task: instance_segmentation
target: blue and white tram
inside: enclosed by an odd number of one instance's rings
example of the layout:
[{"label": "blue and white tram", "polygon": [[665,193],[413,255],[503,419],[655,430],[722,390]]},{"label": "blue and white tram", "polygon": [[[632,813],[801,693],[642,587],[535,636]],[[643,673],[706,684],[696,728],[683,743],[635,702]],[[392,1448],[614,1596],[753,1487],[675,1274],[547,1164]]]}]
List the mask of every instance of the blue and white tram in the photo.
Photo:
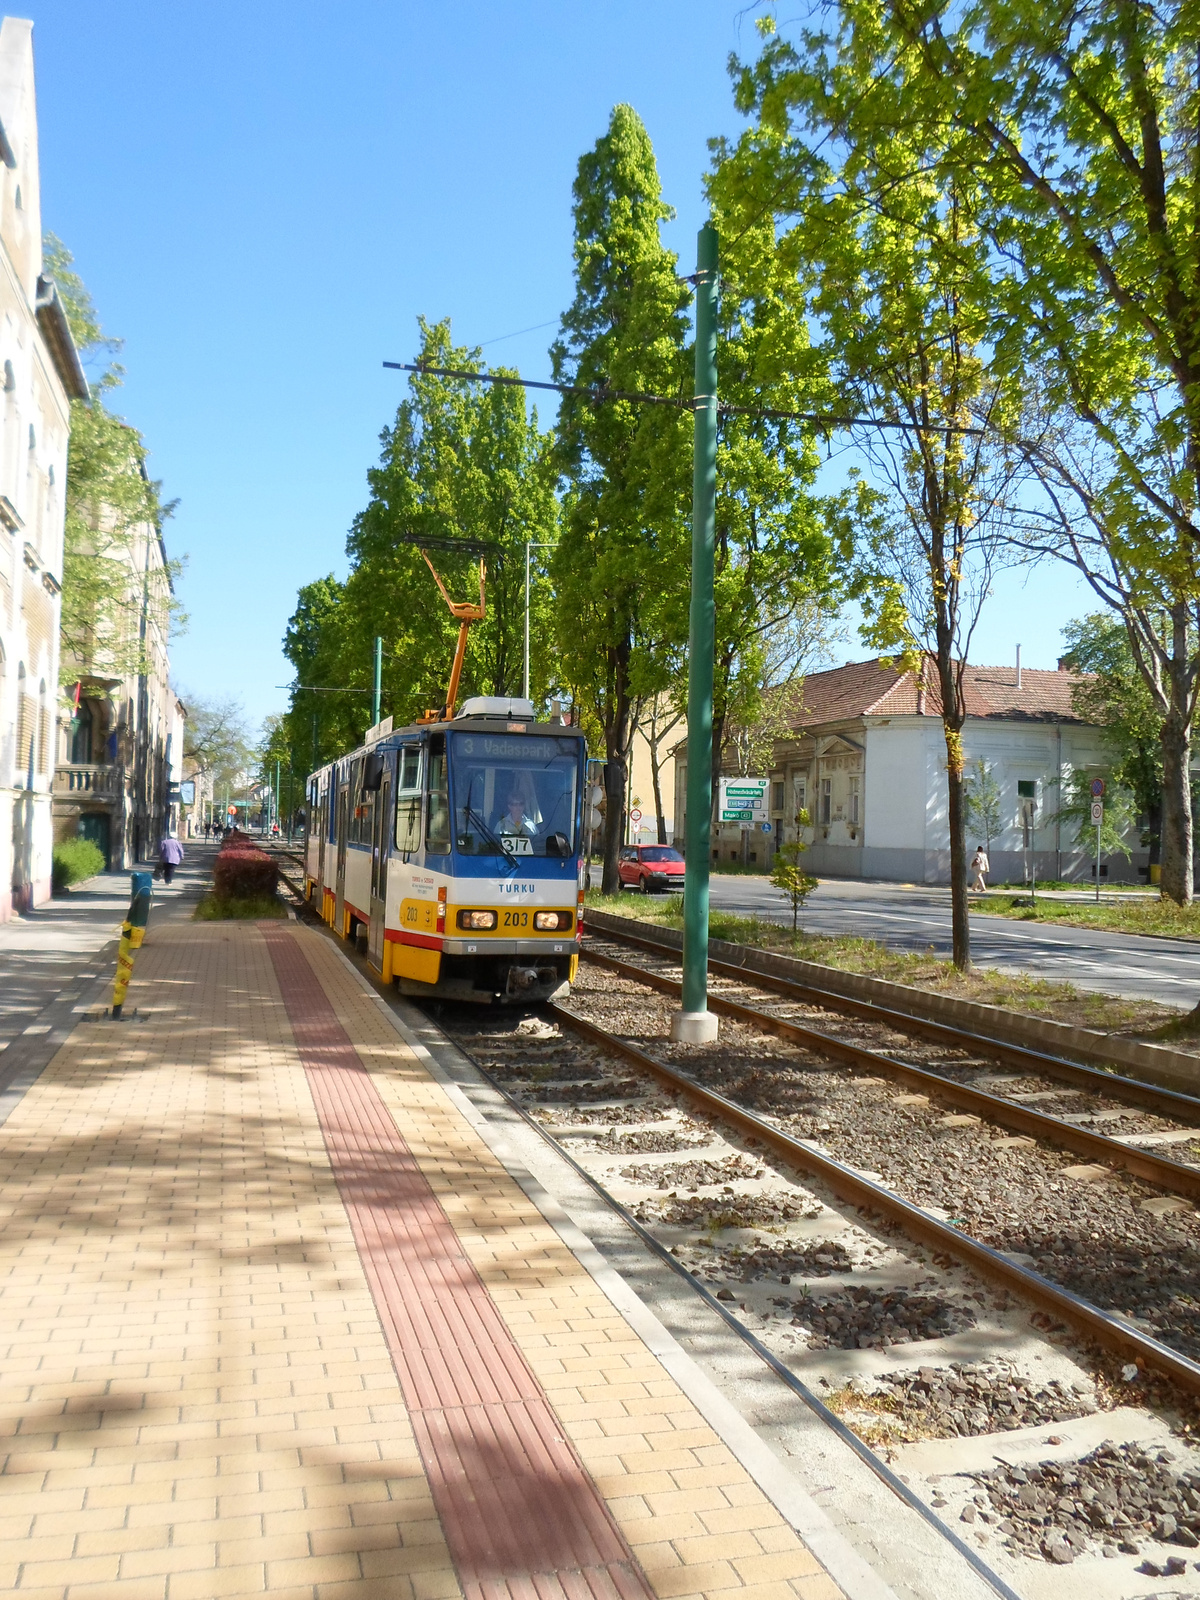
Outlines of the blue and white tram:
[{"label": "blue and white tram", "polygon": [[563,995],[576,974],[582,931],[581,829],[587,753],[583,734],[559,722],[537,723],[530,702],[484,697],[467,700],[454,719],[393,730],[309,776],[305,880],[307,898],[334,929],[357,945],[383,977],[406,993],[482,1002],[535,1002]]}]

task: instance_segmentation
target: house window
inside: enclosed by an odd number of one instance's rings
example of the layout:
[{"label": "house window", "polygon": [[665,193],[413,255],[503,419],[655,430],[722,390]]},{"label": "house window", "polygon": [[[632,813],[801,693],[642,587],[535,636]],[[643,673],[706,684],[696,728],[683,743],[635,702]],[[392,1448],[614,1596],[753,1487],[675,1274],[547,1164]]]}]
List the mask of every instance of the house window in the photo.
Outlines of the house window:
[{"label": "house window", "polygon": [[1036,780],[1018,780],[1017,786],[1018,798],[1036,799]]},{"label": "house window", "polygon": [[806,808],[806,779],[798,776],[793,778],[794,811],[798,813]]},{"label": "house window", "polygon": [[784,783],[780,781],[772,783],[771,788],[772,797],[771,802],[771,807],[772,811],[782,811],[784,806]]},{"label": "house window", "polygon": [[820,817],[822,825],[829,825],[831,821],[832,800],[831,802],[832,780],[829,778],[823,778],[821,782]]},{"label": "house window", "polygon": [[852,775],[849,779],[849,821],[851,826],[858,826],[860,818],[860,778]]}]

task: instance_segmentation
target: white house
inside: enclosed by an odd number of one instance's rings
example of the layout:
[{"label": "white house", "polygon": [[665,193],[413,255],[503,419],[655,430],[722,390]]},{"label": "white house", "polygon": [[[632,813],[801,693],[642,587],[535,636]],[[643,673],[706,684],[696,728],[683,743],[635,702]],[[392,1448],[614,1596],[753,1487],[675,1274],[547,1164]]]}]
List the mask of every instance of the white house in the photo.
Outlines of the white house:
[{"label": "white house", "polygon": [[[752,833],[747,854],[752,865],[766,866],[778,843],[796,837],[795,813],[803,807],[811,816],[805,867],[816,875],[872,878],[921,883],[949,882],[949,841],[945,743],[932,663],[915,675],[876,658],[809,676],[804,683],[804,707],[793,738],[777,743],[771,777],[771,831]],[[1054,820],[1072,772],[1102,769],[1108,762],[1099,729],[1084,722],[1072,709],[1070,672],[967,666],[964,677],[968,714],[962,737],[968,772],[982,758],[1000,790],[1000,826],[991,840],[991,880],[1022,880],[1031,858],[1038,877],[1093,881],[1094,859],[1069,820]],[[1148,854],[1132,835],[1132,856],[1101,857],[1101,878],[1135,881],[1146,878]],[[713,829],[713,860],[740,860],[744,841],[736,824]],[[675,813],[681,819],[686,799],[686,753],[677,749]],[[971,833],[969,850],[982,840]]]},{"label": "white house", "polygon": [[58,698],[60,604],[70,397],[87,398],[88,389],[55,288],[43,275],[37,128],[31,22],[9,17],[0,24],[0,482],[0,920],[42,902],[51,894],[51,786]]}]

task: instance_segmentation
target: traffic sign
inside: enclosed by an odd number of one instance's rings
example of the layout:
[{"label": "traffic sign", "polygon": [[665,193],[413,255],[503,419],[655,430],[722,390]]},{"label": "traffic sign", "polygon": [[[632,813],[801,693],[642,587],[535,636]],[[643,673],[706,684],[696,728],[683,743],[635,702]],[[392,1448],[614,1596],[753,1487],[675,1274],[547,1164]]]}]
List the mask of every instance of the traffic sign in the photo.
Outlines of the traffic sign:
[{"label": "traffic sign", "polygon": [[636,807],[631,809],[629,815],[630,821],[635,827],[641,822],[643,813],[639,808]]},{"label": "traffic sign", "polygon": [[770,834],[772,831],[772,824],[768,821],[761,823],[761,831],[766,834]]},{"label": "traffic sign", "polygon": [[1104,779],[1096,778],[1091,781],[1090,787],[1092,796],[1097,799],[1103,798],[1106,791],[1106,785]]},{"label": "traffic sign", "polygon": [[1098,826],[1102,823],[1104,810],[1102,801],[1097,800],[1092,802],[1090,810],[1092,824]]},{"label": "traffic sign", "polygon": [[769,778],[740,777],[722,777],[719,781],[720,821],[750,824],[768,819],[769,811],[767,797]]}]

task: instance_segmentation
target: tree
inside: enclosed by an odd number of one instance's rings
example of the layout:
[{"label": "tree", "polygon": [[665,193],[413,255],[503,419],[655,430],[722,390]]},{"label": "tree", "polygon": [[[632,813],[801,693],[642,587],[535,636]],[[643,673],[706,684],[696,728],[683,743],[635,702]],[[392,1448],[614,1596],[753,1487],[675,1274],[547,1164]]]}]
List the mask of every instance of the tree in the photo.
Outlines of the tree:
[{"label": "tree", "polygon": [[[603,739],[606,768],[603,891],[617,892],[629,752],[637,698],[663,691],[662,633],[653,634],[641,612],[652,603],[657,621],[674,613],[670,634],[678,641],[686,637],[684,543],[680,525],[661,516],[661,483],[677,487],[685,479],[689,438],[683,410],[618,401],[599,403],[567,394],[561,406],[556,454],[563,490],[562,534],[550,566],[556,589],[557,647],[564,679],[589,707]],[[651,142],[633,107],[619,104],[612,113],[607,131],[580,160],[573,191],[575,294],[552,352],[554,377],[574,386],[684,397],[685,295],[676,277],[676,258],[663,246],[659,230],[672,211],[664,204]],[[673,609],[660,591],[675,589]]]},{"label": "tree", "polygon": [[[853,109],[867,86],[826,62],[819,39],[807,38],[803,53],[776,42],[738,81],[739,106],[759,119],[733,152],[725,151],[714,185],[735,217],[757,218],[767,208],[776,220],[779,256],[800,274],[839,412],[878,419],[881,426],[851,430],[871,472],[844,501],[846,525],[857,533],[868,641],[933,674],[946,748],[954,964],[962,971],[970,966],[962,729],[966,716],[964,677],[974,630],[996,569],[1011,557],[1004,508],[1017,465],[993,435],[1012,406],[1013,385],[989,363],[986,321],[978,308],[987,257],[973,224],[969,176],[945,182],[926,168],[899,185],[890,180],[897,167],[908,177],[921,152],[899,131],[891,130],[886,152],[859,138]],[[839,141],[841,160],[820,152],[832,135]]]},{"label": "tree", "polygon": [[[525,543],[554,544],[558,517],[549,435],[540,431],[536,411],[527,415],[521,390],[420,373],[413,376],[392,426],[382,431],[380,464],[368,472],[371,499],[355,519],[346,544],[352,567],[344,583],[329,576],[301,588],[283,647],[298,676],[287,719],[292,750],[312,749],[314,766],[358,744],[370,721],[374,637],[383,638],[382,709],[400,725],[443,703],[457,631],[418,546],[422,538],[450,593],[468,599],[478,584],[476,545],[487,549],[486,618],[472,627],[460,694],[520,694],[523,656]],[[541,700],[561,682],[548,640],[550,602],[543,585],[533,587],[531,609],[531,692]],[[453,345],[449,322],[421,322],[418,365],[482,372],[476,353]]]},{"label": "tree", "polygon": [[233,697],[211,698],[184,693],[188,713],[184,726],[184,758],[193,761],[213,796],[226,789],[236,791],[244,785],[253,762],[253,745],[241,703]]},{"label": "tree", "polygon": [[1163,894],[1183,904],[1193,896],[1194,812],[1190,774],[1192,736],[1200,687],[1200,568],[1176,538],[1173,560],[1164,572],[1138,565],[1146,559],[1126,538],[1125,501],[1113,488],[1113,475],[1105,447],[1081,436],[1080,427],[1046,419],[1027,431],[1022,445],[1044,495],[1022,509],[1022,535],[1027,545],[1066,561],[1082,573],[1097,598],[1110,609],[1112,621],[1103,628],[1104,617],[1091,618],[1095,636],[1085,654],[1097,654],[1104,662],[1102,698],[1111,698],[1118,655],[1130,670],[1118,673],[1123,708],[1107,707],[1113,727],[1154,726],[1155,751],[1142,753],[1142,774],[1134,784],[1151,814],[1151,849],[1160,863]]},{"label": "tree", "polygon": [[[1147,820],[1143,842],[1149,846],[1151,863],[1158,862],[1162,809],[1162,736],[1163,708],[1152,695],[1130,649],[1128,632],[1117,617],[1104,613],[1094,613],[1070,623],[1062,630],[1067,647],[1063,660],[1072,671],[1084,675],[1072,688],[1072,703],[1078,715],[1101,727],[1112,758],[1111,774],[1115,783],[1132,794],[1138,810]],[[1159,617],[1158,625],[1164,635],[1169,633],[1168,619]]]},{"label": "tree", "polygon": [[[1052,419],[1048,437],[1036,429],[1022,441],[1050,498],[1074,499],[1095,540],[1095,551],[1077,550],[1064,532],[1062,547],[1126,623],[1135,662],[1154,699],[1163,702],[1163,890],[1180,903],[1192,898],[1190,743],[1196,698],[1195,600],[1200,584],[1200,275],[1196,270],[1195,218],[1200,212],[1200,172],[1196,134],[1200,68],[1193,8],[1177,0],[1153,7],[1130,0],[1082,0],[1066,8],[1031,5],[1028,0],[933,0],[837,0],[832,28],[805,41],[805,58],[817,64],[799,87],[805,101],[816,77],[844,142],[869,153],[889,208],[932,169],[971,188],[971,222],[988,242],[987,337],[998,366],[1025,384],[1036,374],[1043,409]],[[775,38],[753,68],[743,69],[738,92],[769,105],[777,125],[792,102],[797,53]],[[1165,639],[1146,628],[1146,610],[1171,617]],[[1061,500],[1052,508],[1067,529],[1075,516]],[[1066,447],[1061,447],[1063,413],[1076,425]]]},{"label": "tree", "polygon": [[[160,487],[146,472],[147,449],[138,431],[108,409],[104,397],[120,384],[123,370],[110,360],[92,380],[90,401],[72,400],[65,499],[60,671],[62,683],[73,683],[83,671],[119,677],[146,670],[150,657],[149,640],[156,627],[165,641],[172,622],[177,631],[185,621],[173,595],[173,582],[181,563],[166,560],[151,571],[144,557],[146,541],[156,539],[173,506],[162,504]],[[44,241],[44,264],[56,283],[76,345],[85,357],[111,356],[121,341],[104,336],[91,296],[72,266],[73,256],[52,233]]]},{"label": "tree", "polygon": [[964,799],[967,825],[983,835],[986,852],[990,855],[992,840],[1002,829],[1000,786],[995,778],[993,766],[979,757],[973,765],[975,769],[966,780],[967,785]]},{"label": "tree", "polygon": [[1051,823],[1068,823],[1078,844],[1094,858],[1097,853],[1097,831],[1100,853],[1129,856],[1128,835],[1136,820],[1137,806],[1132,792],[1122,785],[1111,772],[1105,775],[1106,791],[1104,797],[1102,823],[1098,826],[1091,821],[1092,792],[1091,783],[1097,775],[1093,770],[1074,769],[1069,776],[1061,805],[1046,820]]},{"label": "tree", "polygon": [[[800,865],[800,857],[807,849],[807,844],[799,838],[795,841],[781,845],[775,856],[770,881],[788,896],[793,913],[793,932],[798,931],[798,913],[808,896],[818,885],[818,879],[804,873]],[[810,815],[803,807],[796,815],[797,828],[810,827]]]}]

